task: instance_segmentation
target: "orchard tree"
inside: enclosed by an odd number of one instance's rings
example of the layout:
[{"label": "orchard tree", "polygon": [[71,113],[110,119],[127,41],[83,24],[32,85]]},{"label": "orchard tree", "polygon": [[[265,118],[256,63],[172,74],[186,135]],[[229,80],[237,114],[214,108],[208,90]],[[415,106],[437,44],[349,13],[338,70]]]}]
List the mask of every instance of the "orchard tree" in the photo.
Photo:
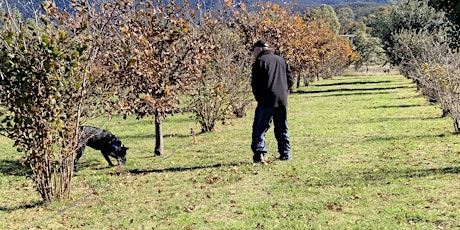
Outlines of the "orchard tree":
[{"label": "orchard tree", "polygon": [[329,5],[328,5],[323,4],[318,7],[314,9],[307,9],[305,13],[304,18],[306,21],[313,21],[320,22],[324,23],[324,27],[326,27],[336,34],[338,34],[341,27],[341,25],[336,13],[334,9]]},{"label": "orchard tree", "polygon": [[393,3],[387,8],[382,8],[382,10],[376,14],[369,17],[368,22],[368,26],[372,28],[371,35],[378,37],[381,39],[383,46],[391,64],[398,65],[402,61],[398,50],[394,50],[395,42],[393,35],[398,33],[403,30],[426,31],[436,33],[441,30],[447,31],[451,29],[444,13],[436,11],[436,10],[428,5],[428,0],[403,0],[399,3]]},{"label": "orchard tree", "polygon": [[27,20],[15,16],[9,8],[2,16],[2,26],[0,30],[0,103],[3,109],[0,129],[1,133],[14,141],[14,145],[20,153],[24,154],[25,162],[31,169],[30,177],[34,181],[36,189],[43,200],[48,201],[69,198],[73,168],[73,156],[77,146],[79,137],[78,128],[87,88],[85,83],[88,79],[88,73],[85,65],[91,45],[91,39],[86,33],[86,20],[77,19],[84,14],[76,9],[80,16],[75,17],[68,14],[63,15],[59,13],[52,2],[46,1],[42,3],[47,15],[39,15]]},{"label": "orchard tree", "polygon": [[[263,38],[268,41],[271,47],[279,54],[284,57],[291,67],[293,73],[297,78],[297,87],[300,83],[301,75],[307,75],[309,80],[313,76],[319,76],[320,72],[327,73],[328,75],[336,73],[345,66],[358,58],[351,48],[351,43],[346,40],[340,39],[337,34],[330,30],[328,24],[321,20],[314,21],[313,18],[305,21],[299,13],[291,13],[284,8],[276,4],[266,3],[267,4],[260,3],[255,7],[251,7],[255,12],[249,12],[243,7],[239,7],[240,10],[235,12],[235,26],[240,32],[251,44],[257,40]],[[339,58],[332,60],[334,56]]]},{"label": "orchard tree", "polygon": [[248,52],[236,30],[230,27],[225,20],[225,15],[219,16],[210,11],[204,14],[199,23],[197,31],[202,34],[206,34],[209,40],[212,41],[214,48],[212,53],[210,53],[211,59],[203,68],[202,75],[195,83],[194,89],[191,93],[191,111],[194,112],[196,120],[201,124],[202,132],[210,132],[214,131],[216,123],[220,121],[224,123],[229,119],[236,117],[241,117],[245,116],[247,107],[250,103],[250,99],[252,94],[249,82],[249,65],[253,57]]},{"label": "orchard tree", "polygon": [[245,42],[247,49],[256,41],[260,39],[264,39],[268,42],[270,47],[278,54],[284,57],[289,64],[294,75],[299,79],[301,74],[307,67],[306,63],[310,57],[309,54],[309,47],[311,47],[311,37],[306,34],[306,24],[299,14],[293,14],[289,12],[284,8],[276,4],[268,3],[259,3],[255,6],[251,7],[252,11],[247,10],[245,6],[241,4],[236,7],[233,13],[234,18],[232,22],[234,26],[239,32],[242,38],[245,38]]},{"label": "orchard tree", "polygon": [[438,102],[442,109],[443,115],[452,117],[454,128],[456,133],[460,133],[460,76],[460,54],[452,51],[446,38],[446,33],[433,34],[425,31],[418,32],[410,31],[402,31],[394,37],[397,39],[397,48],[405,55],[402,64],[402,73],[418,82],[419,90],[427,99],[433,102]]},{"label": "orchard tree", "polygon": [[212,48],[212,41],[207,39],[207,34],[199,34],[195,31],[191,21],[195,15],[195,11],[186,3],[179,5],[173,0],[166,3],[159,0],[142,0],[140,1],[118,1],[113,4],[104,4],[102,8],[104,15],[111,20],[105,28],[105,39],[103,44],[104,50],[100,59],[104,61],[104,72],[101,81],[110,82],[116,94],[112,104],[127,115],[135,114],[140,118],[147,116],[153,116],[156,140],[154,154],[161,155],[163,151],[162,121],[168,113],[178,112],[179,96],[190,91],[192,84],[202,72],[202,66],[208,62],[208,54]]},{"label": "orchard tree", "polygon": [[384,63],[385,58],[385,54],[383,49],[381,46],[380,39],[375,37],[369,36],[366,34],[361,33],[356,35],[353,39],[353,43],[355,46],[355,51],[360,55],[359,59],[355,64],[355,69],[357,70],[363,66],[365,66],[367,72],[369,65],[375,65]]},{"label": "orchard tree", "polygon": [[[437,12],[427,4],[427,1],[413,2],[403,1],[401,6],[393,8],[392,15],[400,15],[401,19],[405,15],[403,26],[397,27],[399,29],[393,32],[390,37],[392,46],[388,49],[395,58],[391,59],[399,64],[401,73],[414,80],[417,84],[419,91],[431,102],[438,102],[443,110],[443,115],[447,115],[451,116],[454,122],[455,131],[459,133],[460,127],[460,110],[458,106],[460,102],[460,93],[459,74],[458,70],[460,57],[451,49],[452,43],[449,36],[452,31],[444,12]],[[432,19],[431,24],[421,25],[413,21],[405,21],[409,19],[419,18],[420,17]],[[416,10],[427,13],[415,16],[408,9]]]},{"label": "orchard tree", "polygon": [[347,66],[353,63],[359,59],[359,55],[353,51],[351,42],[345,37],[341,37],[329,29],[329,26],[322,21],[313,21],[307,18],[305,19],[306,25],[305,34],[309,34],[310,40],[306,48],[307,56],[307,62],[304,63],[307,65],[308,74],[306,77],[305,82],[313,81],[319,79],[320,77],[325,78],[329,78],[340,73]]},{"label": "orchard tree", "polygon": [[458,50],[460,47],[460,1],[452,0],[429,0],[428,4],[438,10],[441,10],[445,12],[447,17],[454,26],[454,28],[453,29],[449,31],[449,42],[450,46]]},{"label": "orchard tree", "polygon": [[354,13],[352,9],[348,7],[344,7],[337,10],[337,16],[340,26],[339,34],[350,34],[351,31],[355,22],[355,17]]},{"label": "orchard tree", "polygon": [[369,28],[362,22],[355,23],[352,31],[355,36],[353,39],[353,43],[355,47],[355,51],[360,55],[359,60],[355,62],[355,69],[357,70],[363,66],[365,66],[367,71],[369,65],[381,65],[385,63],[386,59],[385,53],[382,47],[380,38],[375,37],[371,36],[367,33]]},{"label": "orchard tree", "polygon": [[399,66],[400,72],[409,78],[413,79],[417,84],[418,88],[422,90],[422,93],[432,101],[439,101],[437,94],[432,88],[426,87],[426,82],[420,80],[414,73],[418,66],[409,63],[420,58],[417,50],[421,49],[417,42],[423,40],[427,34],[433,34],[437,36],[446,37],[449,32],[452,28],[444,12],[439,12],[428,5],[428,0],[412,1],[406,0],[402,0],[400,4],[393,3],[388,9],[370,17],[368,22],[372,30],[370,33],[382,39],[382,43],[390,64]]}]

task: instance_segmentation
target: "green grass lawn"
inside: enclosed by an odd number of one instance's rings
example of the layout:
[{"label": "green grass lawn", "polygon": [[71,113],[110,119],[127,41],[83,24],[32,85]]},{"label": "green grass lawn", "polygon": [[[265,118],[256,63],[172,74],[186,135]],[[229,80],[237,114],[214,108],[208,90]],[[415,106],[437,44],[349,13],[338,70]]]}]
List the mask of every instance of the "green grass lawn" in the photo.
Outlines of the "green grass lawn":
[{"label": "green grass lawn", "polygon": [[43,204],[18,164],[20,157],[7,139],[0,136],[0,229],[309,229],[460,229],[460,137],[454,134],[451,118],[441,118],[441,109],[420,97],[411,81],[399,75],[380,76],[347,76],[316,82],[309,87],[298,89],[289,98],[289,122],[293,160],[285,162],[277,160],[276,145],[272,128],[267,135],[269,165],[253,164],[250,143],[253,107],[248,112],[248,116],[217,127],[215,133],[198,134],[194,145],[189,129],[200,130],[199,125],[189,119],[187,114],[168,117],[164,124],[165,154],[161,157],[153,157],[154,139],[154,125],[148,120],[137,120],[133,118],[94,121],[95,125],[109,129],[129,147],[124,173],[119,177],[117,167],[109,168],[99,152],[88,148],[80,161],[80,171],[74,176],[72,201]]}]

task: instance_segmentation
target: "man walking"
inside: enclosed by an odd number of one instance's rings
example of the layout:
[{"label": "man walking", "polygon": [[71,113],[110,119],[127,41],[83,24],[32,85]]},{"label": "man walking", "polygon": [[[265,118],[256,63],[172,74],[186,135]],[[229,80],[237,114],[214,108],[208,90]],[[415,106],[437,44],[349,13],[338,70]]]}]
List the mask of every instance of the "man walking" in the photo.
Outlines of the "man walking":
[{"label": "man walking", "polygon": [[293,84],[293,80],[289,66],[283,58],[275,54],[269,47],[265,40],[259,40],[251,48],[254,54],[255,60],[252,66],[251,84],[254,96],[257,102],[252,130],[252,139],[251,148],[254,154],[253,159],[254,163],[264,162],[264,157],[267,152],[267,146],[265,140],[265,135],[269,128],[273,120],[275,137],[278,144],[279,160],[288,160],[291,158],[290,151],[290,143],[288,131],[287,114],[287,104],[288,92]]}]

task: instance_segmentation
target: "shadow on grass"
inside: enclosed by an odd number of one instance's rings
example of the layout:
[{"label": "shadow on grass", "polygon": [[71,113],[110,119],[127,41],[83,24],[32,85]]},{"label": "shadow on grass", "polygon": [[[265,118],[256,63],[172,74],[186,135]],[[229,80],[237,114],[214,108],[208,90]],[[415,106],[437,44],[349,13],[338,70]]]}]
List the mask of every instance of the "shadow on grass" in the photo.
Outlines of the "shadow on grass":
[{"label": "shadow on grass", "polygon": [[[396,86],[394,87],[384,87],[364,88],[340,88],[336,89],[318,90],[306,90],[308,91],[300,90],[295,92],[295,93],[300,94],[310,94],[325,93],[344,92],[362,92],[371,91],[369,92],[388,90],[400,89],[411,88],[415,88],[412,86]],[[337,94],[332,95],[336,97]],[[349,94],[342,94],[345,95],[351,95]],[[355,94],[350,94],[353,95]]]},{"label": "shadow on grass", "polygon": [[349,85],[358,85],[371,84],[388,83],[393,82],[394,81],[387,80],[383,80],[381,81],[363,81],[345,82],[329,83],[321,84],[323,83],[314,85],[320,87],[330,86],[334,86]]},{"label": "shadow on grass", "polygon": [[[28,167],[24,166],[23,166],[16,161],[10,160],[0,160],[0,173],[5,175],[14,176],[25,176],[29,175],[31,171]],[[83,159],[85,160],[80,160],[77,165],[79,170],[81,170],[86,168],[90,168],[93,170],[101,170],[112,167],[104,160],[102,164],[98,160],[94,159]],[[102,154],[100,158],[103,158]],[[113,163],[117,163],[115,162],[112,160]]]},{"label": "shadow on grass", "polygon": [[14,207],[10,207],[0,206],[0,211],[3,212],[10,212],[21,209],[30,209],[34,208],[39,207],[45,204],[45,202],[43,201],[36,201],[29,204],[24,204]]},{"label": "shadow on grass", "polygon": [[403,140],[407,139],[412,140],[415,138],[420,139],[428,139],[439,138],[443,138],[446,134],[442,133],[444,134],[437,134],[417,135],[408,135],[388,136],[381,136],[369,137],[365,138],[364,142],[385,141]]},{"label": "shadow on grass", "polygon": [[370,181],[386,180],[389,184],[388,179],[392,179],[407,178],[405,179],[413,178],[417,178],[426,177],[432,175],[456,174],[460,174],[460,166],[453,167],[436,168],[424,169],[410,169],[395,171],[390,170],[377,172],[369,171],[362,173],[364,179]]},{"label": "shadow on grass", "polygon": [[[140,126],[151,127],[152,131],[156,128],[153,122],[153,118],[148,118],[150,117],[140,119],[136,119],[134,114],[133,116],[126,119],[120,118],[120,120],[112,120],[111,122],[107,122],[107,120],[105,120],[93,123],[87,124],[97,127],[108,130],[113,130],[112,126],[117,126],[122,123],[127,126],[130,127],[135,127]],[[191,121],[188,117],[178,118],[173,115],[172,116],[169,112],[168,117],[172,118],[176,124],[179,123],[186,123]]]},{"label": "shadow on grass", "polygon": [[419,121],[428,120],[433,120],[444,119],[444,117],[440,116],[428,116],[424,117],[385,117],[372,119],[364,120],[358,123],[378,123],[394,121],[398,121],[421,120]]},{"label": "shadow on grass", "polygon": [[369,95],[374,95],[379,94],[383,95],[390,94],[390,92],[358,92],[354,93],[339,93],[323,95],[318,94],[311,97],[323,97],[321,98],[330,97],[349,96]]},{"label": "shadow on grass", "polygon": [[[117,137],[122,140],[125,139],[153,139],[157,136],[153,133],[151,134],[133,135],[118,135]],[[180,134],[165,134],[164,133],[163,138],[191,138],[193,137],[192,134],[186,134],[188,135]],[[197,132],[196,134],[197,136],[201,134]]]},{"label": "shadow on grass", "polygon": [[417,98],[420,98],[421,94],[420,96],[420,93],[417,92],[417,93],[411,96],[408,96],[398,97],[395,99],[402,100]]},{"label": "shadow on grass", "polygon": [[30,170],[28,167],[21,165],[17,160],[13,160],[4,159],[0,160],[0,173],[5,174],[3,175],[18,176],[24,176],[28,174],[29,174]]},{"label": "shadow on grass", "polygon": [[155,173],[174,172],[191,171],[201,169],[219,168],[222,167],[229,167],[237,165],[248,165],[253,163],[247,162],[230,163],[224,164],[219,163],[212,165],[204,165],[185,167],[176,167],[161,169],[154,169],[150,170],[136,169],[129,170],[129,173],[134,174],[142,174]]},{"label": "shadow on grass", "polygon": [[379,109],[396,108],[404,108],[417,107],[430,106],[426,104],[418,104],[406,105],[402,104],[404,105],[386,105],[370,107],[368,108],[373,109]]},{"label": "shadow on grass", "polygon": [[344,173],[342,174],[338,173],[329,175],[326,180],[316,180],[316,179],[305,181],[303,182],[308,186],[340,186],[338,187],[348,186],[356,184],[362,184],[364,181],[377,183],[392,184],[394,180],[402,179],[406,179],[421,178],[431,176],[453,174],[460,174],[460,166],[455,166],[451,167],[446,167],[423,169],[411,169],[411,168],[399,170],[383,170],[375,171],[373,170],[350,173]]},{"label": "shadow on grass", "polygon": [[[101,170],[113,167],[116,167],[114,166],[109,166],[105,159],[104,159],[102,164],[101,161],[94,159],[86,159],[82,160],[83,157],[84,159],[84,154],[77,164],[77,168],[79,172],[80,171],[86,169],[97,170]],[[112,157],[112,163],[116,164],[117,162]],[[99,153],[101,158],[103,159],[103,158],[102,154]],[[78,175],[78,171],[77,173],[74,175]]]}]

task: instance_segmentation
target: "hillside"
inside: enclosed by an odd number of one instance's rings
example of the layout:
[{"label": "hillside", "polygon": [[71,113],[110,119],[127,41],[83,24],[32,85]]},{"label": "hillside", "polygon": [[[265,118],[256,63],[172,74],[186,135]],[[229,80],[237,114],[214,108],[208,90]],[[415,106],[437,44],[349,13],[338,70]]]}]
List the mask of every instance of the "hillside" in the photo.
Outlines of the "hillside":
[{"label": "hillside", "polygon": [[[311,8],[323,4],[327,4],[332,6],[336,8],[342,6],[353,6],[349,8],[355,9],[353,7],[365,7],[378,5],[383,4],[389,4],[389,0],[301,0],[293,1],[273,0],[269,2],[284,4],[282,3],[286,2],[292,3],[297,2],[297,10],[302,11],[306,8]],[[40,4],[43,0],[4,0],[13,8],[19,9],[26,17],[30,17],[34,11],[34,9],[40,9]],[[223,1],[209,0],[189,0],[192,6],[198,3],[207,8],[219,7]],[[59,8],[64,9],[69,8],[71,0],[53,0]],[[260,1],[264,2],[268,2],[267,0],[240,0],[248,4],[255,3]]]},{"label": "hillside", "polygon": [[[308,7],[314,7],[323,4],[332,5],[330,6],[344,5],[354,3],[371,3],[376,4],[374,3],[383,4],[389,4],[390,0],[296,0],[292,1],[280,0],[270,0],[272,1],[264,0],[240,0],[243,2],[247,4],[256,3],[261,1],[264,2],[271,2],[280,4],[284,4],[285,1],[289,4],[297,4],[300,9],[304,9]],[[219,5],[221,1],[209,0],[190,0],[188,1],[194,5],[197,3],[201,3],[206,6],[208,7],[212,7],[214,5]]]},{"label": "hillside", "polygon": [[387,0],[300,0],[298,1],[300,5],[310,5],[308,4],[317,5],[321,4],[336,5],[342,4],[357,3],[357,2],[364,3],[376,3],[387,4],[391,1]]}]

